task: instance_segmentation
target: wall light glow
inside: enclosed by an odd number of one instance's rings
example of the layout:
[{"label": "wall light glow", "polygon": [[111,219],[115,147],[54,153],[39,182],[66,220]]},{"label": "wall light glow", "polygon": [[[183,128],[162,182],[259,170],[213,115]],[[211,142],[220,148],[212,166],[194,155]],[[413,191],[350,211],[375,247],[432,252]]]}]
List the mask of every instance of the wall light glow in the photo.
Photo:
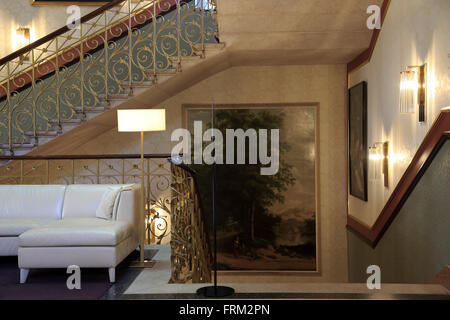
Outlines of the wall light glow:
[{"label": "wall light glow", "polygon": [[13,48],[14,50],[18,50],[30,44],[31,40],[31,35],[30,28],[22,27],[17,27],[13,32],[12,40]]},{"label": "wall light glow", "polygon": [[418,86],[416,72],[409,70],[411,71],[405,71],[401,73],[400,90],[400,113],[414,113],[415,109]]}]

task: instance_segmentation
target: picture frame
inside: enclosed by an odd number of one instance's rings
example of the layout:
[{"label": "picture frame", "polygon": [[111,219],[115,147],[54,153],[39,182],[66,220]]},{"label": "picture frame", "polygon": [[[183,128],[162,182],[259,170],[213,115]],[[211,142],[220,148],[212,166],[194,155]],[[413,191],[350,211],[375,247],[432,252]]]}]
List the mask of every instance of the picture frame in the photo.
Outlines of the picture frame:
[{"label": "picture frame", "polygon": [[349,194],[363,201],[368,201],[368,189],[367,185],[368,175],[368,156],[367,133],[367,82],[363,81],[349,89],[348,124],[348,138],[349,148],[348,152],[349,166]]},{"label": "picture frame", "polygon": [[[283,267],[283,261],[277,261],[277,266],[271,268],[263,265],[259,265],[258,259],[252,261],[251,267],[241,266],[236,265],[236,261],[230,261],[230,256],[226,257],[226,246],[224,242],[225,237],[219,237],[218,244],[218,256],[219,272],[222,274],[247,275],[251,275],[255,273],[271,275],[275,273],[279,273],[295,275],[316,275],[321,274],[320,215],[320,204],[319,157],[319,103],[270,103],[268,104],[220,104],[214,105],[215,112],[236,110],[251,111],[275,111],[278,109],[294,112],[294,110],[311,109],[314,115],[314,143],[311,144],[314,146],[314,169],[311,174],[314,178],[314,199],[313,203],[315,216],[314,238],[315,246],[314,252],[315,260],[313,267],[301,267],[295,263],[295,259],[291,262],[289,267]],[[191,118],[191,112],[196,111],[209,112],[212,106],[197,104],[193,105],[187,104],[183,104],[182,108],[183,120],[183,127],[192,131],[191,123],[193,119],[207,121],[211,118],[211,114],[205,114],[199,118],[195,116]],[[245,256],[246,252],[239,252],[240,256]],[[207,200],[207,196],[203,194],[203,199]],[[224,234],[219,227],[218,232]],[[251,248],[247,243],[244,247]],[[290,225],[295,226],[291,221]],[[199,175],[202,170],[198,170]],[[217,200],[220,202],[219,195]],[[224,266],[231,262],[227,267]],[[202,191],[203,184],[200,189]],[[285,200],[289,200],[288,196]],[[245,264],[245,257],[243,262]]]}]

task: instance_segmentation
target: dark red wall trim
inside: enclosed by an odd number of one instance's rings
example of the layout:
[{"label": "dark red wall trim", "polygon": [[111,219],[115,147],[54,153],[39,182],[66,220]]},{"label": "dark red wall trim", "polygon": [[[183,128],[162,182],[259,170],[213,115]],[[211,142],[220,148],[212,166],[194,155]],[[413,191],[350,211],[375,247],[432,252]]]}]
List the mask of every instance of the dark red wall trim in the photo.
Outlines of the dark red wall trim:
[{"label": "dark red wall trim", "polygon": [[[353,60],[347,64],[347,72],[350,73],[354,71],[370,61],[378,39],[381,29],[374,29],[371,40],[369,48],[365,50]],[[381,25],[383,25],[386,16],[391,0],[384,0],[381,9]]]},{"label": "dark red wall trim", "polygon": [[450,137],[450,109],[440,111],[441,112],[421,144],[407,169],[398,183],[373,226],[369,227],[363,224],[348,214],[347,218],[347,227],[358,234],[374,248],[406,201],[442,146]]}]

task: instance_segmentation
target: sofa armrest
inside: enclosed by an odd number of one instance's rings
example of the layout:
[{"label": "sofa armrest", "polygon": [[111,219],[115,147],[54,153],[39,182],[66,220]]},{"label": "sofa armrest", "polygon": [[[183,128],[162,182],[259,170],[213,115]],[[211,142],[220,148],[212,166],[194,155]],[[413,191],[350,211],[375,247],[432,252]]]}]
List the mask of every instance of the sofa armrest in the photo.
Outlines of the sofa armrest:
[{"label": "sofa armrest", "polygon": [[133,227],[133,233],[136,240],[139,240],[140,231],[143,226],[143,222],[141,218],[141,184],[133,184],[133,185],[122,190],[121,189],[120,195],[116,216],[116,220],[125,221],[130,223]]}]

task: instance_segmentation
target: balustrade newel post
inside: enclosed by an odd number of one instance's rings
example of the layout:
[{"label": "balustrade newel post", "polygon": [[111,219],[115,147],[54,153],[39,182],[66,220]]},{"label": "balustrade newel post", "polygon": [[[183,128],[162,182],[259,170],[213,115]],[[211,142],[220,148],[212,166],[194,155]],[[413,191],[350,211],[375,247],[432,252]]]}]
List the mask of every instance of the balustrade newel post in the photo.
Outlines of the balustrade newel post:
[{"label": "balustrade newel post", "polygon": [[35,85],[36,81],[35,76],[35,58],[34,49],[32,49],[31,52],[32,62],[31,67],[32,65],[32,104],[33,102],[32,111],[33,132],[34,146],[38,145],[37,131],[36,124],[36,106],[35,89]]},{"label": "balustrade newel post", "polygon": [[105,81],[105,100],[108,105],[109,105],[109,101],[108,96],[109,95],[108,88],[109,69],[108,66],[108,28],[107,30],[108,25],[107,12],[109,11],[105,11],[104,16],[105,16],[104,37],[104,42],[105,62],[105,75],[104,73]]},{"label": "balustrade newel post", "polygon": [[128,68],[128,75],[129,79],[128,83],[129,91],[129,96],[133,95],[132,90],[132,59],[132,30],[132,9],[131,0],[128,0],[128,28],[129,42],[128,47],[129,45],[128,59],[129,63]]},{"label": "balustrade newel post", "polygon": [[10,94],[11,86],[10,88],[11,84],[10,85],[11,79],[10,66],[10,62],[7,62],[7,94],[8,114],[8,142],[10,155],[14,155],[14,152],[12,144],[12,122],[11,124],[12,118],[11,97],[11,92]]},{"label": "balustrade newel post", "polygon": [[153,6],[153,15],[152,19],[153,29],[153,54],[153,81],[156,85],[157,81],[156,61],[156,35],[157,37],[156,28],[157,25],[156,20],[157,20],[156,13],[156,7],[157,3],[158,2],[154,1]]},{"label": "balustrade newel post", "polygon": [[56,87],[56,105],[57,119],[58,133],[62,133],[61,117],[60,112],[60,88],[59,67],[59,48],[58,37],[56,37],[55,40],[55,51],[56,55],[55,60],[55,67]]},{"label": "balustrade newel post", "polygon": [[180,72],[181,70],[181,48],[180,44],[181,28],[181,14],[180,10],[181,10],[180,4],[180,0],[177,0],[177,57],[178,55],[177,62],[177,71]]},{"label": "balustrade newel post", "polygon": [[83,120],[87,119],[86,118],[85,108],[84,95],[84,76],[85,78],[84,69],[84,50],[83,35],[83,31],[82,24],[81,22],[79,26],[80,34],[80,70],[81,74],[80,81],[80,91],[81,111]]},{"label": "balustrade newel post", "polygon": [[201,2],[201,58],[205,58],[205,38],[204,33],[205,35],[204,25],[204,21],[205,17],[204,12],[205,11],[204,4],[204,0],[200,0]]}]

